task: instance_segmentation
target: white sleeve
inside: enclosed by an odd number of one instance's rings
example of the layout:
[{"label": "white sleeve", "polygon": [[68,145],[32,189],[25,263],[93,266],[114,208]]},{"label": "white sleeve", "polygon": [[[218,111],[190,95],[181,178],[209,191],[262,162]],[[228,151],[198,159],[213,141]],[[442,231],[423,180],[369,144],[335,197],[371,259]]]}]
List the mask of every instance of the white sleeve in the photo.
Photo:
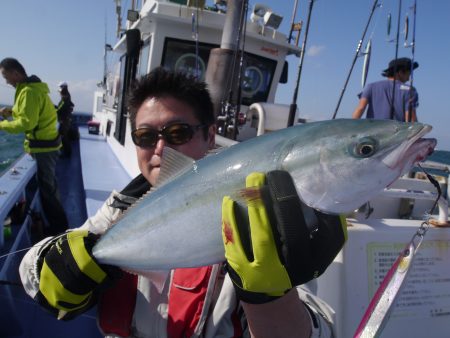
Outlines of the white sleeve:
[{"label": "white sleeve", "polygon": [[[45,252],[46,247],[51,244],[52,240],[56,237],[48,237],[36,244],[26,253],[21,262],[19,268],[20,277],[24,288],[26,292],[30,297],[34,298],[39,290],[39,280],[38,261],[42,252]],[[120,195],[114,190],[105,202],[95,215],[90,218],[78,229],[87,230],[96,234],[102,234],[111,226],[121,213],[120,209],[111,207],[115,197]]]},{"label": "white sleeve", "polygon": [[115,221],[121,215],[121,210],[117,208],[111,206],[116,197],[123,196],[114,190],[102,206],[96,213],[95,215],[87,219],[86,221],[79,229],[83,230],[87,230],[93,233],[98,234],[103,234]]},{"label": "white sleeve", "polygon": [[34,298],[39,290],[39,279],[37,265],[39,255],[50,243],[54,237],[48,237],[36,244],[31,248],[27,252],[20,263],[19,270],[20,277],[25,291],[30,297]]}]

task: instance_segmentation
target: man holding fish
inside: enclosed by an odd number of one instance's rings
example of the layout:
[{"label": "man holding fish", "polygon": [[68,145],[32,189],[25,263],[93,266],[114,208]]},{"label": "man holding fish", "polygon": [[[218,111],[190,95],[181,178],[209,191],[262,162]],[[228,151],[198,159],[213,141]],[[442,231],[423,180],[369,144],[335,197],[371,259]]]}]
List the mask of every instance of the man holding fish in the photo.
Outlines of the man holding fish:
[{"label": "man holding fish", "polygon": [[[123,269],[100,263],[93,251],[99,237],[128,214],[124,210],[142,207],[138,199],[154,194],[182,174],[184,163],[202,159],[213,148],[216,129],[212,103],[205,84],[187,76],[157,68],[137,83],[130,96],[129,103],[132,138],[136,146],[138,162],[141,173],[121,193],[113,192],[98,212],[80,228],[40,242],[27,253],[20,266],[21,279],[28,294],[59,319],[66,320],[73,318],[98,303],[100,328],[107,337],[312,337],[332,337],[332,312],[327,305],[298,285],[306,283],[321,274],[332,261],[345,242],[346,226],[344,218],[325,214],[307,207],[298,197],[291,176],[285,171],[255,172],[248,175],[240,194],[245,203],[237,202],[237,196],[224,196],[222,206],[222,233],[226,262],[200,267],[183,266],[167,272],[142,270],[120,265]],[[186,241],[190,241],[190,233],[183,233]],[[126,246],[127,242],[118,237],[117,241]],[[168,218],[176,216],[169,214],[160,217]],[[185,207],[189,208],[189,200],[185,200]]]}]

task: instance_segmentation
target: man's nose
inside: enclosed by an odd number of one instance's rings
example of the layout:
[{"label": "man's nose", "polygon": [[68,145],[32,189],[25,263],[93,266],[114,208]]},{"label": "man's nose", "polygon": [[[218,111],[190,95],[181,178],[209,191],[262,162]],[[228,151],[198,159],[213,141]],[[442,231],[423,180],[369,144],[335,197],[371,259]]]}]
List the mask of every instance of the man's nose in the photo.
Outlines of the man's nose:
[{"label": "man's nose", "polygon": [[155,154],[159,155],[160,156],[162,155],[163,149],[166,145],[166,141],[161,137],[159,137],[157,142],[155,146]]}]

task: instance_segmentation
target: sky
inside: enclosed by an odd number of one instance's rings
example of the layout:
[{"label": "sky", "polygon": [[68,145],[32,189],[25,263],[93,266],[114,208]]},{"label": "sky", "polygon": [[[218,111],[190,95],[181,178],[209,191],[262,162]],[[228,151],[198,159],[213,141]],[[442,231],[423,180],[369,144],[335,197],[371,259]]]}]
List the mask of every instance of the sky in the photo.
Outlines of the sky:
[{"label": "sky", "polygon": [[[104,42],[114,45],[116,24],[114,0],[44,0],[1,0],[2,6],[0,13],[0,58],[15,57],[23,64],[29,74],[35,74],[49,84],[53,101],[58,102],[57,84],[62,81],[68,82],[76,111],[91,112],[93,104],[93,92],[103,76]],[[314,0],[311,15],[309,33],[300,81],[297,103],[301,117],[317,120],[330,119],[334,112],[361,38],[375,0]],[[419,121],[433,126],[433,130],[429,135],[438,139],[437,149],[450,150],[450,107],[444,100],[449,93],[450,63],[448,63],[450,52],[450,0],[417,0],[415,59],[420,65],[414,73],[414,85],[419,93],[419,107],[417,111]],[[381,6],[375,10],[363,44],[363,49],[368,39],[372,38],[372,53],[367,82],[382,80],[381,72],[396,55],[396,43],[388,41],[396,38],[398,12],[400,0],[378,0]],[[358,57],[354,67],[337,114],[337,118],[349,118],[358,101],[357,94],[361,91],[362,57]],[[279,31],[288,33],[293,14],[294,0],[275,0],[259,1],[249,0],[249,10],[258,2],[269,6],[274,12],[284,17]],[[412,39],[413,21],[412,0],[401,0],[398,57],[412,57],[412,48],[404,48],[404,36],[405,16],[409,17],[409,43]],[[289,83],[279,86],[276,103],[291,104],[299,67],[299,59],[291,55],[289,62]],[[0,102],[11,105],[15,90],[0,79]],[[298,0],[298,6],[294,21],[304,21],[305,28],[310,0]],[[390,38],[387,34],[387,18],[390,13],[392,18]],[[122,7],[128,7],[130,0],[122,0]],[[301,45],[304,36],[303,32],[300,41]],[[214,1],[208,0],[210,6]]]}]

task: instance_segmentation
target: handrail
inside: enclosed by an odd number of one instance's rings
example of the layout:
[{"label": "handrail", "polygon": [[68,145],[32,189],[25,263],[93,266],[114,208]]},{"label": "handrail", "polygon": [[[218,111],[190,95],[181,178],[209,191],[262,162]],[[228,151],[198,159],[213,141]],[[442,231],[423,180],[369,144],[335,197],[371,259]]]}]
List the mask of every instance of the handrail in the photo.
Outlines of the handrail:
[{"label": "handrail", "polygon": [[450,172],[450,166],[446,164],[441,163],[429,160],[425,160],[427,161],[421,162],[421,166],[424,168],[431,169],[439,170],[447,172],[447,173]]},{"label": "handrail", "polygon": [[[402,198],[408,198],[424,200],[429,200],[433,201],[437,198],[437,194],[433,192],[427,191],[411,190],[405,189],[401,189],[387,188],[382,191],[381,195],[385,197]],[[438,224],[448,224],[448,203],[446,199],[441,196],[438,201],[439,212],[438,221],[437,219]]]},{"label": "handrail", "polygon": [[30,155],[25,154],[11,165],[7,172],[0,176],[0,248],[3,247],[4,241],[3,231],[4,221],[15,204],[21,197],[25,196],[25,189],[28,183],[36,172],[36,164]]},{"label": "handrail", "polygon": [[247,119],[251,121],[253,117],[253,115],[257,115],[258,120],[257,135],[258,136],[263,135],[265,132],[265,110],[263,106],[259,103],[252,103],[254,104],[250,105],[247,113]]}]

